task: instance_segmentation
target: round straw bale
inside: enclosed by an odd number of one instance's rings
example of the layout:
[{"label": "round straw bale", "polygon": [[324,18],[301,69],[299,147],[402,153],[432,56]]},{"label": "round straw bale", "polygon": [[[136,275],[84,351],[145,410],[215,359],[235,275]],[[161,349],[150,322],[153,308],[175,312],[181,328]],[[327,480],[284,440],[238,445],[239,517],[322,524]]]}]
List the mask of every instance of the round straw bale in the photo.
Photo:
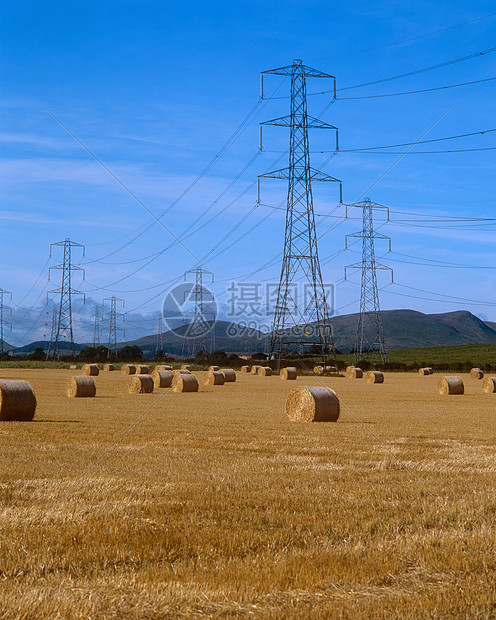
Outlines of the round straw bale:
[{"label": "round straw bale", "polygon": [[482,381],[482,391],[485,393],[492,393],[496,392],[496,377],[485,377]]},{"label": "round straw bale", "polygon": [[227,382],[236,382],[236,372],[232,369],[220,369],[220,371],[224,376],[224,381]]},{"label": "round straw bale", "polygon": [[71,365],[70,364],[69,369],[73,370],[77,369],[77,365]]},{"label": "round straw bale", "polygon": [[99,374],[99,368],[97,364],[84,364],[81,371],[83,375],[92,376],[98,376]]},{"label": "round straw bale", "polygon": [[250,373],[253,374],[258,374],[258,370],[262,367],[259,365],[255,365],[251,367],[251,369]]},{"label": "round straw bale", "polygon": [[473,379],[479,380],[483,379],[484,375],[483,371],[482,371],[478,368],[472,368],[470,372],[470,377]]},{"label": "round straw bale", "polygon": [[297,371],[295,367],[288,367],[281,369],[280,373],[279,377],[280,376],[281,380],[296,380],[297,376]]},{"label": "round straw bale", "polygon": [[104,371],[114,371],[115,369],[114,365],[112,364],[105,364],[104,367]]},{"label": "round straw bale", "polygon": [[156,365],[154,369],[154,370],[159,371],[157,370],[162,370],[173,371],[172,366],[168,365]]},{"label": "round straw bale", "polygon": [[210,365],[208,370],[212,372],[214,371],[218,371],[220,370],[219,366],[214,365]]},{"label": "round straw bale", "polygon": [[154,388],[166,388],[171,387],[173,378],[173,373],[168,370],[155,370],[151,374],[152,380],[153,378]]},{"label": "round straw bale", "polygon": [[191,371],[191,366],[186,364],[182,365],[181,368],[182,370],[186,370]]},{"label": "round straw bale", "polygon": [[36,406],[36,399],[30,384],[24,381],[18,380],[10,380],[2,379],[0,382],[0,421],[28,421],[32,420],[35,414]]},{"label": "round straw bale", "polygon": [[249,373],[250,371],[249,366],[245,365],[243,366],[241,366],[241,372],[245,373]]},{"label": "round straw bale", "polygon": [[135,365],[136,373],[134,374],[143,375],[150,374],[150,367],[147,365]]},{"label": "round straw bale", "polygon": [[172,370],[173,377],[174,376],[185,374],[190,374],[192,373],[188,370],[182,369],[176,369]]},{"label": "round straw bale", "polygon": [[187,374],[178,374],[173,377],[172,386],[172,390],[175,392],[198,392],[199,387],[198,382],[196,378],[193,374],[189,373]]},{"label": "round straw bale", "polygon": [[271,376],[272,374],[272,369],[269,367],[260,367],[257,374],[261,376]]},{"label": "round straw bale", "polygon": [[315,366],[314,366],[313,370],[314,374],[319,374],[319,375],[323,373],[324,371],[324,367],[319,365]]},{"label": "round straw bale", "polygon": [[384,381],[384,376],[382,372],[376,371],[368,371],[366,375],[366,382],[371,384],[374,383],[383,383]]},{"label": "round straw bale", "polygon": [[94,397],[96,393],[96,388],[94,380],[91,376],[73,376],[68,378],[66,385],[66,392],[68,397]]},{"label": "round straw bale", "polygon": [[430,373],[428,368],[424,367],[425,368],[419,368],[418,373],[418,374],[423,375],[429,375]]},{"label": "round straw bale", "polygon": [[134,365],[130,364],[123,364],[121,368],[121,373],[127,375],[133,375],[136,373],[136,369]]},{"label": "round straw bale", "polygon": [[464,394],[464,386],[463,382],[459,377],[455,376],[447,376],[439,379],[438,382],[438,389],[439,393],[444,395],[451,394]]},{"label": "round straw bale", "polygon": [[335,392],[329,388],[323,387],[295,387],[290,391],[286,400],[286,412],[288,416],[292,421],[311,422],[325,422],[323,421],[335,422],[339,418],[340,408],[339,400]]},{"label": "round straw bale", "polygon": [[127,389],[129,393],[152,393],[154,386],[154,382],[152,378],[149,374],[135,374],[128,377],[127,382]]},{"label": "round straw bale", "polygon": [[219,371],[208,371],[204,373],[204,385],[223,385],[225,381],[223,373]]},{"label": "round straw bale", "polygon": [[347,377],[350,378],[359,379],[363,377],[363,370],[357,367],[349,367],[348,366],[349,370],[347,368]]}]

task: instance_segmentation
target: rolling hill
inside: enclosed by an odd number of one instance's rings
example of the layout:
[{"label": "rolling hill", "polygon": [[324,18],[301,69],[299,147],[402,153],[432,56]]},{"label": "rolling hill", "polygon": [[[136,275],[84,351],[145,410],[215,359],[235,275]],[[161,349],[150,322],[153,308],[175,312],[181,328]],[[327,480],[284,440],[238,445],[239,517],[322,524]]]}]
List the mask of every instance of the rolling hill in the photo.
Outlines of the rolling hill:
[{"label": "rolling hill", "polygon": [[[412,310],[393,310],[381,312],[387,349],[403,349],[459,345],[496,343],[496,324],[483,321],[468,311],[456,311],[447,313],[427,314]],[[215,325],[215,349],[239,353],[251,353],[266,349],[266,336],[258,330],[247,332],[228,322],[218,320]],[[336,347],[345,354],[353,347],[358,320],[358,314],[350,314],[331,318]],[[169,331],[163,334],[164,352],[176,355],[183,354],[183,339],[180,334],[187,328],[179,328],[178,334]],[[156,335],[149,335],[136,340],[118,343],[117,348],[136,345],[142,349],[146,357],[151,357],[155,354],[157,341]],[[37,341],[19,348],[9,348],[17,355],[25,355],[34,351],[35,347],[42,347],[46,352],[49,343],[45,341]],[[75,344],[76,352],[89,345]],[[61,343],[60,347],[63,352],[68,348],[68,343]],[[209,335],[205,341],[209,343]]]}]

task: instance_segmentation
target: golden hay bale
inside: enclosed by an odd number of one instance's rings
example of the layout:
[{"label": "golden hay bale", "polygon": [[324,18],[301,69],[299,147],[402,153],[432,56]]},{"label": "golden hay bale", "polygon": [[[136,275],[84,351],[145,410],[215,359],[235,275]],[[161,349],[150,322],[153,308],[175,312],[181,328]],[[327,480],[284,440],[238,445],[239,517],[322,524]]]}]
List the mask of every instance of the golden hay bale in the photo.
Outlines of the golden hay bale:
[{"label": "golden hay bale", "polygon": [[181,368],[182,370],[186,370],[191,371],[191,366],[186,364],[182,365]]},{"label": "golden hay bale", "polygon": [[359,379],[363,377],[363,370],[357,367],[348,367],[346,373],[348,378],[357,379]]},{"label": "golden hay bale", "polygon": [[171,371],[173,370],[172,366],[168,365],[156,365],[154,369],[154,370],[158,371],[159,370],[164,370]]},{"label": "golden hay bale", "polygon": [[223,373],[219,371],[208,371],[204,373],[204,385],[223,385],[225,381]]},{"label": "golden hay bale", "polygon": [[295,367],[288,367],[281,369],[280,373],[279,377],[280,376],[281,380],[296,380],[297,376],[297,371]]},{"label": "golden hay bale", "polygon": [[323,387],[295,387],[290,391],[286,400],[286,412],[288,416],[292,421],[309,422],[325,422],[323,421],[335,422],[339,418],[340,408],[339,400],[335,392],[329,388]]},{"label": "golden hay bale", "polygon": [[419,368],[418,373],[418,374],[426,376],[431,374],[429,370],[430,369],[425,367],[423,368]]},{"label": "golden hay bale", "polygon": [[319,374],[319,375],[323,373],[324,371],[324,367],[319,365],[318,366],[314,366],[313,370],[314,374]]},{"label": "golden hay bale", "polygon": [[241,372],[245,373],[249,373],[250,371],[250,370],[249,366],[245,365],[241,367]]},{"label": "golden hay bale", "polygon": [[173,373],[168,370],[155,370],[151,373],[151,377],[153,380],[154,388],[167,388],[171,387],[173,378]]},{"label": "golden hay bale", "polygon": [[35,414],[36,406],[36,399],[30,384],[24,381],[18,380],[10,380],[2,379],[0,382],[0,421],[28,421],[32,420]]},{"label": "golden hay bale", "polygon": [[154,388],[154,382],[152,378],[149,374],[135,374],[128,377],[127,382],[127,389],[129,393],[136,393],[134,394],[143,393],[152,393]]},{"label": "golden hay bale", "polygon": [[198,382],[196,378],[193,374],[189,373],[187,374],[178,374],[173,377],[172,386],[172,390],[175,392],[198,392],[199,387]]},{"label": "golden hay bale", "polygon": [[133,375],[136,373],[136,369],[134,365],[130,364],[123,364],[121,368],[121,373],[127,375]]},{"label": "golden hay bale", "polygon": [[115,369],[114,365],[112,364],[105,364],[104,367],[104,371],[114,371]]},{"label": "golden hay bale", "polygon": [[212,372],[214,371],[218,371],[220,370],[219,366],[214,365],[210,365],[208,370]]},{"label": "golden hay bale", "polygon": [[258,374],[258,370],[262,367],[259,365],[255,365],[251,367],[251,369],[250,373],[253,374]]},{"label": "golden hay bale", "polygon": [[482,391],[485,393],[492,393],[496,392],[496,377],[485,377],[482,381]]},{"label": "golden hay bale", "polygon": [[483,371],[482,371],[478,368],[472,368],[470,372],[470,377],[473,379],[479,380],[483,379],[484,375]]},{"label": "golden hay bale", "polygon": [[376,371],[368,371],[366,375],[366,382],[371,384],[376,383],[384,383],[384,376],[382,372]]},{"label": "golden hay bale", "polygon": [[192,374],[191,373],[189,370],[181,369],[175,369],[171,371],[174,377],[178,375],[188,374]]},{"label": "golden hay bale", "polygon": [[232,369],[220,369],[220,371],[224,376],[224,381],[227,382],[236,382],[236,372]]},{"label": "golden hay bale", "polygon": [[147,365],[135,365],[135,367],[136,373],[134,374],[143,375],[150,374],[150,367]]},{"label": "golden hay bale", "polygon": [[439,379],[438,382],[438,392],[443,395],[452,394],[464,394],[464,386],[463,382],[459,377],[455,376],[447,376]]},{"label": "golden hay bale", "polygon": [[272,374],[272,369],[269,367],[260,367],[257,374],[260,376],[271,376]]},{"label": "golden hay bale", "polygon": [[97,364],[84,364],[82,367],[81,371],[83,375],[92,376],[98,376],[99,374],[99,368]]},{"label": "golden hay bale", "polygon": [[66,385],[66,393],[68,397],[94,397],[96,394],[96,386],[94,380],[91,376],[73,376],[68,378]]},{"label": "golden hay bale", "polygon": [[77,365],[71,365],[70,364],[69,369],[73,370],[77,369]]}]

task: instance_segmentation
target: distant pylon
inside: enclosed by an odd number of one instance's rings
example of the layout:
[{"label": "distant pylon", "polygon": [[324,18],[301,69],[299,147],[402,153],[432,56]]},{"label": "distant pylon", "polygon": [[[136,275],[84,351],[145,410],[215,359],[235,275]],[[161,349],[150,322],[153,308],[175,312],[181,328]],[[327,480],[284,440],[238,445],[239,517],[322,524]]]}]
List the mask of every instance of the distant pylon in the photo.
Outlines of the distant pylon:
[{"label": "distant pylon", "polygon": [[12,296],[11,292],[5,290],[0,288],[0,354],[2,357],[5,353],[4,342],[4,329],[7,324],[11,327],[11,324],[6,322],[5,319],[6,317],[10,317],[12,312],[10,306],[4,304],[4,297],[10,297],[12,300]]},{"label": "distant pylon", "polygon": [[[266,173],[259,176],[288,180],[288,186],[284,251],[270,346],[269,357],[276,357],[279,365],[285,349],[297,348],[301,352],[310,345],[316,345],[324,365],[329,356],[336,364],[336,358],[327,296],[322,276],[318,252],[312,191],[312,180],[339,182],[341,199],[341,181],[310,166],[309,128],[330,129],[336,131],[336,150],[338,149],[337,138],[337,128],[307,114],[306,77],[330,78],[336,82],[333,76],[304,65],[301,60],[295,59],[292,65],[262,72],[262,84],[261,89],[263,98],[263,74],[275,74],[291,77],[291,106],[290,115],[266,121],[261,124],[290,127],[289,167]],[[303,287],[298,289],[297,283],[301,280]],[[262,148],[262,140],[260,131],[260,148]]]},{"label": "distant pylon", "polygon": [[67,238],[63,241],[51,244],[50,249],[50,256],[52,256],[52,249],[55,245],[63,247],[63,263],[49,268],[49,280],[52,269],[62,270],[61,287],[48,293],[60,294],[60,300],[57,319],[57,325],[52,356],[55,360],[59,355],[59,344],[64,336],[69,340],[70,346],[70,354],[75,357],[72,317],[72,295],[85,295],[79,291],[71,288],[71,279],[73,271],[82,271],[84,281],[84,269],[71,263],[71,250],[73,247],[82,248],[82,255],[84,258],[85,252],[84,245],[74,242]]},{"label": "distant pylon", "polygon": [[[57,310],[56,306],[53,306],[51,314],[51,325],[50,338],[49,345],[46,357],[47,360],[51,358],[53,351],[53,347],[54,345],[57,326]],[[50,323],[47,321],[45,324],[47,328]],[[48,315],[51,313],[47,312],[45,313]]]},{"label": "distant pylon", "polygon": [[93,346],[95,348],[100,345],[101,323],[103,316],[103,307],[98,304],[96,304],[93,309],[94,317]]},{"label": "distant pylon", "polygon": [[[189,345],[188,349],[191,356],[196,354],[200,351],[207,353],[213,351],[215,347],[215,316],[214,306],[215,300],[212,292],[204,286],[203,281],[205,276],[210,277],[210,281],[213,282],[214,276],[212,272],[206,270],[201,267],[197,267],[184,273],[184,280],[186,281],[189,273],[195,275],[195,284],[188,294],[188,300],[193,301],[194,303],[193,317],[191,323],[187,324],[184,336],[189,341]],[[207,333],[210,333],[210,338],[206,338]]]},{"label": "distant pylon", "polygon": [[163,327],[162,329],[163,321],[163,317],[162,313],[158,313],[156,320],[157,324],[157,331],[156,350],[156,354],[163,352]]},{"label": "distant pylon", "polygon": [[118,316],[122,316],[122,314],[117,312],[117,302],[121,302],[124,307],[124,300],[120,299],[114,295],[103,300],[104,305],[106,300],[110,302],[109,321],[109,337],[108,342],[109,356],[113,347],[115,353],[117,342],[117,332],[123,329],[117,326],[117,320]]},{"label": "distant pylon", "polygon": [[385,343],[380,308],[376,269],[393,271],[391,268],[376,262],[375,257],[374,239],[383,239],[389,241],[389,252],[391,248],[391,239],[383,234],[374,231],[373,220],[373,209],[384,209],[387,213],[387,217],[389,221],[389,209],[385,206],[374,203],[366,197],[363,202],[354,204],[353,206],[362,208],[362,216],[363,222],[362,231],[355,233],[346,236],[346,247],[348,247],[348,238],[362,238],[362,262],[345,267],[345,280],[347,269],[361,269],[361,288],[360,311],[354,346],[353,364],[363,360],[389,362],[389,357]]}]

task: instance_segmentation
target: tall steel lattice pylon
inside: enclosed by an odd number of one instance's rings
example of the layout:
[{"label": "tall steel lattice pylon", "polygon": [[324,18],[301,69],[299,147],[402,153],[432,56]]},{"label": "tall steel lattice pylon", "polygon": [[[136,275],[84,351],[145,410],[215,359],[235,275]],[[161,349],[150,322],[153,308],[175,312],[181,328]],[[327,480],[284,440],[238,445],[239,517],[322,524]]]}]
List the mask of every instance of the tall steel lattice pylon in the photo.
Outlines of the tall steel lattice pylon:
[{"label": "tall steel lattice pylon", "polygon": [[113,349],[116,353],[117,339],[117,332],[124,329],[117,326],[117,318],[123,315],[117,311],[117,304],[122,302],[122,307],[124,307],[124,300],[120,299],[114,295],[104,299],[103,303],[105,306],[105,301],[108,301],[110,306],[109,315],[109,327],[108,350],[109,357]]},{"label": "tall steel lattice pylon", "polygon": [[103,316],[103,307],[96,303],[93,310],[94,315],[93,316],[94,320],[93,341],[93,348],[99,347],[100,343],[101,327],[101,323]]},{"label": "tall steel lattice pylon", "polygon": [[[288,127],[290,132],[289,167],[263,174],[258,178],[265,177],[288,180],[288,187],[284,252],[270,344],[269,358],[277,358],[279,367],[285,350],[297,348],[301,352],[311,344],[317,345],[322,357],[322,362],[325,366],[329,357],[336,363],[336,356],[329,314],[328,300],[319,262],[312,191],[312,180],[339,182],[341,200],[342,189],[341,181],[311,167],[309,149],[309,128],[332,129],[336,132],[336,150],[338,149],[337,128],[307,114],[306,78],[311,77],[328,78],[334,80],[334,98],[336,90],[335,77],[306,66],[297,58],[292,65],[262,72],[261,94],[263,98],[263,74],[273,74],[291,77],[291,110],[288,116],[265,121],[262,125],[274,125]],[[262,139],[260,130],[260,148],[262,148]],[[298,280],[302,280],[302,286],[297,286]]]},{"label": "tall steel lattice pylon", "polygon": [[10,326],[11,329],[11,324],[5,321],[6,317],[10,317],[12,312],[11,307],[7,305],[5,305],[4,301],[6,297],[12,298],[11,292],[5,290],[0,288],[0,356],[4,356],[5,352],[4,339],[5,326]]},{"label": "tall steel lattice pylon", "polygon": [[[56,305],[52,309],[51,313],[52,318],[51,317],[51,322],[50,339],[49,346],[47,351],[46,358],[48,361],[51,357],[53,352],[53,347],[54,345],[57,326],[57,316],[58,314]],[[48,321],[44,324],[47,328],[50,323]],[[46,312],[47,316],[51,314],[47,312]]]},{"label": "tall steel lattice pylon", "polygon": [[60,356],[60,343],[64,336],[70,345],[70,355],[75,356],[72,316],[72,295],[83,295],[85,294],[71,287],[72,271],[81,271],[84,279],[84,269],[71,263],[71,252],[72,248],[82,248],[82,255],[84,258],[85,252],[84,245],[71,241],[68,237],[63,241],[51,244],[50,249],[50,257],[52,257],[52,251],[53,247],[63,247],[63,263],[49,268],[49,280],[52,268],[62,272],[61,284],[60,288],[50,291],[49,294],[60,294],[60,299],[57,318],[57,325],[53,348],[51,356],[54,360]]},{"label": "tall steel lattice pylon", "polygon": [[163,344],[163,317],[162,313],[158,313],[156,320],[157,327],[156,338],[156,349],[155,354],[163,354],[164,345]]},{"label": "tall steel lattice pylon", "polygon": [[362,238],[362,262],[345,267],[345,280],[347,269],[361,269],[361,288],[360,311],[354,345],[353,364],[357,364],[362,360],[388,362],[389,358],[384,338],[383,326],[380,311],[380,306],[377,279],[377,269],[390,271],[392,276],[393,272],[391,268],[376,262],[375,256],[374,239],[380,239],[387,240],[391,251],[391,241],[389,237],[374,231],[373,218],[373,209],[386,211],[389,221],[389,209],[385,206],[374,203],[366,197],[362,203],[354,203],[353,207],[358,207],[362,209],[363,217],[362,231],[355,233],[346,236],[346,247],[348,247],[348,238]]},{"label": "tall steel lattice pylon", "polygon": [[[192,356],[202,352],[206,354],[211,351],[215,350],[215,323],[216,315],[214,309],[215,302],[213,294],[204,284],[204,278],[209,277],[212,284],[214,280],[214,273],[199,267],[184,272],[184,280],[186,281],[189,274],[193,274],[195,278],[194,285],[188,294],[188,299],[194,303],[194,308],[192,312],[192,321],[186,325],[184,344],[188,339],[188,354]],[[209,334],[209,338],[205,337]]]}]

